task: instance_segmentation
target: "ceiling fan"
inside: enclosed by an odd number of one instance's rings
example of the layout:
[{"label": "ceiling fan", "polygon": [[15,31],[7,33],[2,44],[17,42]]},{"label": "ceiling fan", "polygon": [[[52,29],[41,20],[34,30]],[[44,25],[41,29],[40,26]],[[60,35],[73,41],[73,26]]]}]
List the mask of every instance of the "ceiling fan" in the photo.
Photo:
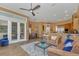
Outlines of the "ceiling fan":
[{"label": "ceiling fan", "polygon": [[34,10],[41,8],[40,7],[40,5],[35,6],[33,9],[32,4],[31,2],[31,8],[30,9],[20,8],[21,10],[25,10],[31,12],[34,17],[35,15]]}]

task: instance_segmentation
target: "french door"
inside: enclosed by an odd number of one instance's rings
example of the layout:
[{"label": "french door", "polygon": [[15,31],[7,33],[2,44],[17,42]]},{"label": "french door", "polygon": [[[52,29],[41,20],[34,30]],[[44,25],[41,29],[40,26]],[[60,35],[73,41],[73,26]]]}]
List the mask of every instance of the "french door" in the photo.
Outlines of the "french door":
[{"label": "french door", "polygon": [[11,33],[12,31],[11,35],[12,41],[19,39],[18,38],[18,27],[17,29],[18,25],[17,22],[12,22],[12,28]]},{"label": "french door", "polygon": [[25,34],[24,23],[20,23],[20,40],[23,40],[25,35],[23,34]]},{"label": "french door", "polygon": [[26,35],[25,30],[25,24],[24,23],[12,22],[11,25],[11,41],[16,42],[20,41],[25,40],[25,33]]}]

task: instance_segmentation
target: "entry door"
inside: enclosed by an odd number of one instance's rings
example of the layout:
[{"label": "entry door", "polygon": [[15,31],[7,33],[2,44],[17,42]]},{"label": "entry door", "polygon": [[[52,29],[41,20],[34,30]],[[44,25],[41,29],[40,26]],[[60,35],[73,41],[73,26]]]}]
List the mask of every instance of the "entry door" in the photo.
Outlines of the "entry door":
[{"label": "entry door", "polygon": [[12,31],[11,35],[12,41],[14,41],[18,40],[18,33],[17,35],[18,31],[17,28],[18,30],[18,26],[17,22],[12,22],[12,28],[11,33]]}]

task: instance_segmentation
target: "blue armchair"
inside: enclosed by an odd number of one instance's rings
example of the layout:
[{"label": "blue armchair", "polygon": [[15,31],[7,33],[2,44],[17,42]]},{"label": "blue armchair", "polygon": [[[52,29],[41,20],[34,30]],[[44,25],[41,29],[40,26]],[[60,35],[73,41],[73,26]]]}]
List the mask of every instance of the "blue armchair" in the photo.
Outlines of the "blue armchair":
[{"label": "blue armchair", "polygon": [[3,37],[4,38],[0,39],[0,46],[8,46],[9,45],[9,41],[7,35],[3,35]]}]

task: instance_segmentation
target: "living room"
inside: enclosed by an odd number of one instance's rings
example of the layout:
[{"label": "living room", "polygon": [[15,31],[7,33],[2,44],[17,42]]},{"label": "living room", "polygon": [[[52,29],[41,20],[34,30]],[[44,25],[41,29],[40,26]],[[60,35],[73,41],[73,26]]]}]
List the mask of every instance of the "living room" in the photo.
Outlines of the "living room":
[{"label": "living room", "polygon": [[[5,55],[6,57],[6,55],[10,56],[10,55],[12,56],[17,55],[26,56],[30,55],[28,56],[79,56],[79,4],[77,3],[0,3],[0,50],[1,48],[0,53],[0,55]],[[10,53],[7,53],[8,52]]]}]

